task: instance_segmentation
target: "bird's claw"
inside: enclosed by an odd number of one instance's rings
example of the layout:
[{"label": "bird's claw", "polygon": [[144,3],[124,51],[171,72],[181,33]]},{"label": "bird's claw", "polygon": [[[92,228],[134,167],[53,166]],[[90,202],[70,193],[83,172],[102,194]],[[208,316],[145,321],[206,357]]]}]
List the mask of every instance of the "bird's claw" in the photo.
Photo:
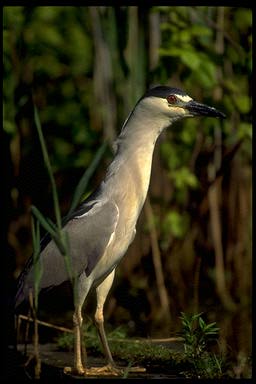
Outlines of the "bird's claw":
[{"label": "bird's claw", "polygon": [[79,367],[73,368],[75,367],[64,367],[63,373],[64,372],[66,374],[70,374],[74,375],[83,376],[85,373],[85,369],[83,367]]},{"label": "bird's claw", "polygon": [[119,376],[123,375],[124,371],[122,368],[119,368],[109,364],[108,365],[101,367],[93,367],[86,369],[86,375],[91,376]]}]

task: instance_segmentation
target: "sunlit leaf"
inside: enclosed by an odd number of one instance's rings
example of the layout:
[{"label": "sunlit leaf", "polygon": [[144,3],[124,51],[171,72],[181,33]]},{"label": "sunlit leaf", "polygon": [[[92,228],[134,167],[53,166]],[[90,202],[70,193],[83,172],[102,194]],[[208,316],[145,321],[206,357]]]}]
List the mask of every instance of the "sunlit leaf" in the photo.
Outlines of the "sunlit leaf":
[{"label": "sunlit leaf", "polygon": [[184,64],[185,64],[190,68],[194,70],[198,68],[200,64],[200,58],[196,53],[191,50],[190,51],[186,50],[182,51],[180,58]]},{"label": "sunlit leaf", "polygon": [[234,97],[234,101],[237,107],[241,113],[248,113],[251,109],[251,99],[246,95],[237,95]]}]

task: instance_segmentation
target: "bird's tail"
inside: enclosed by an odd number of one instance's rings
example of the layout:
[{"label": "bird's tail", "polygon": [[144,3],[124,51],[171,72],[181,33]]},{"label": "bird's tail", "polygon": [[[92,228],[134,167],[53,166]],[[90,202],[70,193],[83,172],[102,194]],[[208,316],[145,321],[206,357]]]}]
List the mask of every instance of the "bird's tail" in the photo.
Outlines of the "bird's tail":
[{"label": "bird's tail", "polygon": [[15,312],[17,309],[23,301],[28,299],[28,295],[29,289],[26,283],[26,279],[32,267],[32,265],[33,261],[32,256],[27,262],[25,266],[18,279],[17,284],[16,292],[14,300],[14,304]]}]

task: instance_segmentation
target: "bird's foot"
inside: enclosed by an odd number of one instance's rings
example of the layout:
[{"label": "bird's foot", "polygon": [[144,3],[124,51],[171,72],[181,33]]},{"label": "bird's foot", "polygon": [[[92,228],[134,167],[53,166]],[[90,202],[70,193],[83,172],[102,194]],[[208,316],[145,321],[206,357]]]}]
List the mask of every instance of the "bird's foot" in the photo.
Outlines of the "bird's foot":
[{"label": "bird's foot", "polygon": [[132,373],[141,373],[146,371],[146,369],[142,367],[127,367],[129,368],[123,367],[118,367],[112,364],[108,364],[102,367],[93,367],[86,369],[85,375],[92,376],[122,376],[129,372]]},{"label": "bird's foot", "polygon": [[111,364],[109,364],[102,367],[92,367],[88,368],[78,367],[75,368],[67,367],[64,368],[64,373],[82,376],[122,376],[126,373],[142,373],[146,371],[146,368],[142,367],[118,367]]},{"label": "bird's foot", "polygon": [[69,374],[73,375],[84,376],[85,374],[86,369],[82,366],[80,368],[80,366],[78,367],[64,367],[64,370],[63,370],[65,374]]},{"label": "bird's foot", "polygon": [[124,374],[124,369],[120,368],[118,368],[109,364],[108,365],[101,367],[95,367],[85,368],[78,366],[80,367],[65,367],[64,369],[64,373],[67,374],[81,376],[120,376]]},{"label": "bird's foot", "polygon": [[122,376],[124,373],[124,369],[122,368],[117,367],[111,364],[108,364],[102,367],[95,367],[87,368],[85,374],[89,376]]}]

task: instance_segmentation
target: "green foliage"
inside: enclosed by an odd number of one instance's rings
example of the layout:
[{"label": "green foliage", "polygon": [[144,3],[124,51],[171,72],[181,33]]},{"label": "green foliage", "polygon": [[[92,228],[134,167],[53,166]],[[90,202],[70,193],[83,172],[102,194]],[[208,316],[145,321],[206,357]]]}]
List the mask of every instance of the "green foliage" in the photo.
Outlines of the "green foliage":
[{"label": "green foliage", "polygon": [[171,233],[174,237],[178,238],[182,238],[185,234],[188,227],[189,221],[189,219],[187,215],[182,215],[178,212],[173,210],[173,211],[168,212],[165,216],[164,220],[162,224],[163,233],[167,236]]},{"label": "green foliage", "polygon": [[206,324],[201,316],[203,314],[201,313],[193,315],[188,315],[182,312],[181,315],[182,327],[182,335],[184,338],[184,346],[186,355],[191,359],[195,359],[200,358],[202,354],[205,350],[209,341],[213,339],[213,336],[217,336],[219,329],[215,323]]},{"label": "green foliage", "polygon": [[[198,188],[200,193],[200,174],[192,165],[197,155],[195,151],[200,136],[203,144],[200,151],[211,151],[215,145],[214,131],[218,128],[221,132],[221,142],[223,146],[228,146],[241,139],[245,140],[239,157],[251,163],[251,144],[252,130],[251,117],[252,105],[250,93],[251,60],[252,56],[251,29],[252,13],[250,9],[240,8],[232,8],[232,13],[228,7],[158,7],[153,9],[162,15],[164,20],[161,24],[162,42],[159,52],[160,56],[159,68],[171,67],[171,72],[162,70],[156,73],[160,76],[163,83],[170,80],[188,92],[193,98],[198,99],[202,98],[205,103],[213,104],[225,112],[228,117],[225,122],[209,119],[188,119],[177,125],[166,133],[166,140],[161,142],[161,156],[167,169],[173,190],[170,206],[161,221],[160,241],[164,249],[168,248],[172,235],[178,239],[185,238],[191,220],[187,216],[190,192]],[[224,17],[225,25],[223,30],[216,25]],[[215,97],[219,88],[223,88],[221,93]],[[236,29],[227,27],[235,23]],[[243,44],[241,38],[238,33],[243,33]],[[241,25],[238,21],[241,16],[242,20]]]},{"label": "green foliage", "polygon": [[[93,323],[90,319],[86,319],[86,321],[83,326],[82,329],[82,334],[85,339],[86,343],[86,348],[98,353],[101,351],[101,347],[99,339],[97,333],[96,328]],[[69,350],[73,349],[74,343],[74,337],[73,333],[62,333],[57,339],[57,346],[62,350]]]},{"label": "green foliage", "polygon": [[179,170],[175,171],[174,170],[171,176],[171,177],[173,180],[174,184],[177,189],[183,189],[187,187],[194,188],[195,188],[198,186],[198,182],[196,176],[186,167],[181,167]]},{"label": "green foliage", "polygon": [[[4,95],[4,130],[10,134],[18,135],[17,126],[14,121],[18,106],[14,104],[14,95],[16,87],[22,82],[32,88],[31,80],[36,85],[35,94],[36,101],[39,92],[39,104],[47,105],[47,108],[43,108],[41,115],[43,125],[47,127],[46,139],[53,159],[52,164],[54,170],[73,167],[89,166],[93,156],[93,152],[98,143],[98,137],[88,123],[88,113],[91,89],[83,78],[85,74],[91,75],[93,69],[92,64],[93,55],[92,50],[92,41],[88,28],[88,13],[85,7],[79,15],[79,7],[57,7],[48,6],[28,8],[24,7],[4,7],[4,70],[5,74]],[[18,68],[21,68],[20,77],[14,76]],[[77,17],[84,16],[86,20],[77,21]],[[13,51],[17,61],[13,60]],[[23,71],[24,67],[27,74],[27,78]],[[77,151],[81,147],[82,151]]]},{"label": "green foliage", "polygon": [[[94,122],[95,106],[92,98],[94,87],[94,52],[90,13],[88,7],[41,6],[32,8],[24,7],[4,7],[3,19],[4,29],[4,129],[11,135],[16,135],[14,92],[20,80],[30,86],[32,79],[36,85],[35,94],[43,107],[40,115],[46,130],[54,170],[78,167],[87,167],[92,161],[93,153],[99,144],[100,133],[98,125],[98,121]],[[210,7],[159,7],[152,8],[149,12],[158,13],[161,19],[161,44],[158,51],[160,58],[157,68],[149,75],[150,83],[177,83],[176,77],[180,79],[177,85],[185,89],[195,98],[212,99],[215,90],[220,84],[224,90],[221,102],[222,109],[230,116],[236,110],[241,114],[241,122],[235,127],[229,123],[225,123],[225,135],[229,136],[232,129],[232,141],[241,136],[244,129],[251,132],[250,120],[251,102],[249,94],[249,79],[251,71],[252,46],[251,35],[252,11],[246,8]],[[124,108],[131,108],[136,100],[144,90],[146,53],[142,40],[138,41],[136,54],[128,44],[129,34],[118,35],[118,20],[112,7],[103,7],[99,13],[102,31],[111,55],[114,76],[113,87],[117,92],[117,97],[124,101],[124,107],[118,104],[118,121],[124,121]],[[199,123],[190,121],[176,135],[181,138],[172,148],[171,155],[166,163],[172,180],[180,182],[179,168],[188,162],[196,139]],[[216,50],[217,29],[215,20],[223,9],[225,20],[224,43],[226,48],[224,56]],[[184,185],[176,196],[186,194],[185,189],[195,186],[197,180],[183,174],[181,178]],[[125,31],[129,31],[130,13],[129,7],[123,7],[121,14],[127,25],[122,24]],[[204,121],[204,126],[212,126],[213,122],[209,119]],[[205,128],[205,135],[210,137],[213,131]],[[220,80],[217,74],[219,67],[223,73]],[[128,79],[124,69],[129,68]],[[176,173],[172,177],[172,171],[175,167]],[[125,47],[126,55],[122,54]]]},{"label": "green foliage", "polygon": [[[130,364],[138,364],[154,366],[155,364],[165,366],[167,363],[169,368],[173,367],[181,374],[187,377],[208,378],[221,378],[225,375],[223,370],[225,363],[221,357],[207,351],[208,343],[216,338],[219,328],[216,327],[216,323],[206,324],[200,314],[190,316],[183,313],[181,317],[183,326],[182,336],[184,337],[184,346],[185,350],[184,354],[162,345],[155,344],[149,341],[141,340],[136,340],[132,338],[127,338],[127,333],[125,327],[119,327],[108,333],[108,339],[111,351],[115,359],[124,361]],[[101,353],[101,345],[95,327],[88,318],[83,328],[83,335],[87,348],[92,353],[98,354]],[[58,337],[57,344],[61,350],[70,350],[73,346],[73,334],[64,334]]]},{"label": "green foliage", "polygon": [[[168,169],[168,174],[174,189],[175,200],[180,204],[180,209],[183,215],[183,208],[186,203],[187,194],[190,190],[198,188],[199,183],[197,177],[194,172],[192,172],[186,164],[189,160],[196,136],[196,126],[192,121],[188,129],[186,123],[181,127],[179,131],[175,132],[175,137],[167,141],[167,140],[161,143],[161,155]],[[185,227],[183,232],[185,233]]]},{"label": "green foliage", "polygon": [[224,360],[220,357],[213,353],[211,353],[207,350],[209,342],[217,339],[219,328],[217,327],[215,322],[207,324],[201,317],[202,313],[191,315],[186,314],[182,312],[180,317],[182,322],[182,335],[184,339],[184,347],[185,355],[188,361],[192,366],[192,371],[184,372],[187,377],[194,376],[198,378],[221,378],[224,374],[223,372]]}]

